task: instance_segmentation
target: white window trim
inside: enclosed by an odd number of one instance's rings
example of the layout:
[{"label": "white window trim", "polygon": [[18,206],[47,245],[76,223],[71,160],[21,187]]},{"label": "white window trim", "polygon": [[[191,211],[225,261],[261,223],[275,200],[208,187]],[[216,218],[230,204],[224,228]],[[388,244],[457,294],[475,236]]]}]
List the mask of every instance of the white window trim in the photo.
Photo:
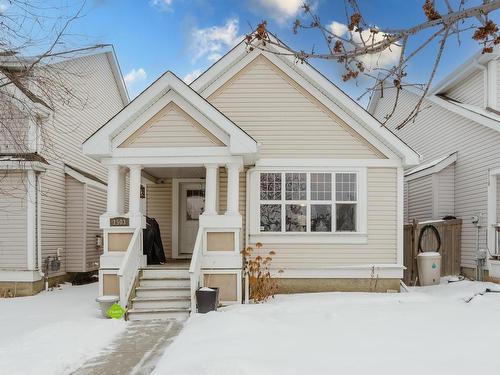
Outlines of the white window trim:
[{"label": "white window trim", "polygon": [[[266,167],[268,168],[255,168],[250,174],[250,235],[253,241],[269,243],[320,243],[343,244],[362,244],[367,243],[367,167],[335,167],[325,168],[291,167],[286,169]],[[286,232],[282,225],[282,232],[260,232],[260,204],[263,202],[271,204],[275,203],[279,204],[283,203],[282,210],[287,202],[293,204],[298,201],[286,201],[282,187],[282,200],[278,201],[260,201],[260,173],[288,173],[286,172],[307,173],[307,181],[308,185],[307,194],[307,198],[310,198],[310,173],[356,173],[358,188],[356,219],[357,232]],[[336,202],[333,195],[331,201],[313,201],[307,200],[308,214],[307,219],[307,230],[310,230],[310,204],[327,204],[332,203],[332,208]],[[332,230],[335,230],[335,210],[333,207],[332,214]],[[332,193],[335,194],[334,188],[336,187],[332,186]],[[282,185],[284,181],[282,177]]]}]

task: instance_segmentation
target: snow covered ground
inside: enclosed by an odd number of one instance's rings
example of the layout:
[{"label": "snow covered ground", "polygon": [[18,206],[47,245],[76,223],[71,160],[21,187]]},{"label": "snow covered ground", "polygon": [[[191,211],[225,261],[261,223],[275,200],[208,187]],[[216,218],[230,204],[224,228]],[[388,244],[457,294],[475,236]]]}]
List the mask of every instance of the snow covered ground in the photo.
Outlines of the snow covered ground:
[{"label": "snow covered ground", "polygon": [[500,311],[500,293],[475,294],[484,292],[489,283],[462,282],[423,288],[412,288],[408,294],[325,293],[281,296],[267,304],[234,306],[204,315],[196,315],[189,320],[178,338],[166,350],[153,374],[198,375],[213,375],[340,374],[403,374],[407,375],[438,374],[468,375],[476,373],[491,374],[498,373],[498,341],[500,334],[498,319]]},{"label": "snow covered ground", "polygon": [[123,331],[128,324],[122,320],[108,320],[101,318],[95,298],[98,294],[98,283],[80,286],[63,285],[61,289],[41,293],[36,296],[7,299],[0,299],[0,373],[13,375],[36,374],[67,374],[76,369],[88,359],[97,354],[113,340],[117,334]]}]

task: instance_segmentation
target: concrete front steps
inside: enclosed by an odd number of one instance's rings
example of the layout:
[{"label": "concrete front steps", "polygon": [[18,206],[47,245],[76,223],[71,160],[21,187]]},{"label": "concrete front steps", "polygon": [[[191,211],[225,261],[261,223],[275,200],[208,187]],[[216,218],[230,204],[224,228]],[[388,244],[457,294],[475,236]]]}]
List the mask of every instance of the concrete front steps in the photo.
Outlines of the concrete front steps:
[{"label": "concrete front steps", "polygon": [[142,272],[138,286],[135,291],[135,296],[131,301],[131,307],[127,312],[127,318],[132,321],[143,320],[184,320],[188,318],[190,310],[190,282],[188,269],[188,265],[163,265],[144,269]]}]

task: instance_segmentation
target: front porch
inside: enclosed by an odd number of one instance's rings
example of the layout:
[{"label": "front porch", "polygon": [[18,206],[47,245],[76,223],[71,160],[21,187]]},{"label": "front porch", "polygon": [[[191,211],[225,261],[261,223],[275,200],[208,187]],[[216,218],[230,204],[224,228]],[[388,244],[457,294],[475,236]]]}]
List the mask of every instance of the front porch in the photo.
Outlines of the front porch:
[{"label": "front porch", "polygon": [[[229,162],[202,164],[201,161],[179,165],[166,164],[126,165],[115,163],[108,165],[107,212],[100,217],[100,225],[103,230],[103,253],[100,266],[100,295],[116,295],[120,297],[120,304],[130,309],[132,314],[142,308],[149,312],[166,310],[177,317],[183,308],[186,312],[195,310],[195,291],[202,286],[220,287],[221,302],[225,304],[240,303],[242,299],[242,261],[240,253],[241,245],[242,219],[240,212],[240,175],[243,171],[243,160],[234,156]],[[143,231],[146,227],[146,217],[155,218],[159,225],[165,258],[165,264],[147,264],[146,257],[143,253]],[[186,306],[182,302],[182,298],[190,300]]]}]

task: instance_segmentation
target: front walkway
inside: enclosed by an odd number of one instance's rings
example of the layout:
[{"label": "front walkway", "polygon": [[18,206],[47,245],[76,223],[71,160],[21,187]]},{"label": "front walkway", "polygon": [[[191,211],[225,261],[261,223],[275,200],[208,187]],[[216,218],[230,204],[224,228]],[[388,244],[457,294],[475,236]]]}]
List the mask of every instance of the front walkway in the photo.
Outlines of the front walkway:
[{"label": "front walkway", "polygon": [[91,375],[95,374],[118,375],[126,374],[143,375],[150,374],[153,370],[157,361],[167,347],[182,329],[182,324],[174,321],[139,321],[130,323],[125,332],[116,338],[109,348],[87,362],[78,370],[72,373],[72,375]]}]

